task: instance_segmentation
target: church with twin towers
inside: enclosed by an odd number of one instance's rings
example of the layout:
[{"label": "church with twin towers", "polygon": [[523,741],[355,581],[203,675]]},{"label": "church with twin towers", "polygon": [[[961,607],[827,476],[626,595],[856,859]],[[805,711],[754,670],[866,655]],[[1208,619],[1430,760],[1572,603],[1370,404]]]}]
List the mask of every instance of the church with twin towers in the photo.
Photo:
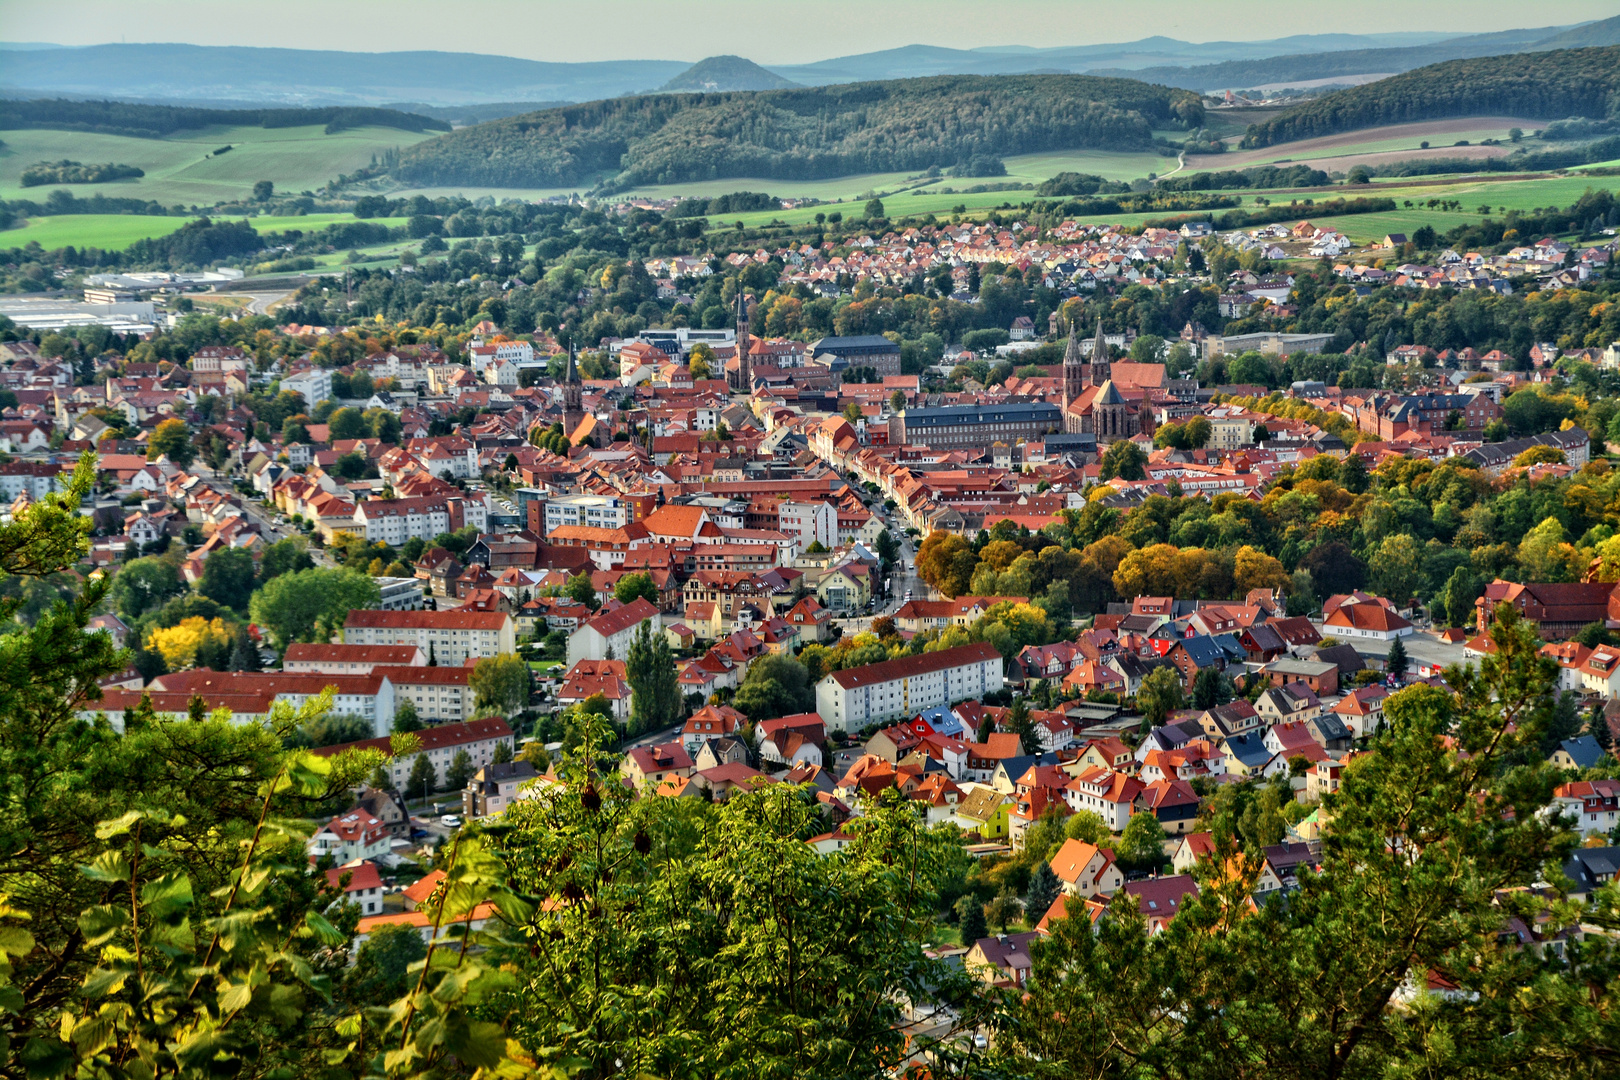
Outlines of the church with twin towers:
[{"label": "church with twin towers", "polygon": [[[1117,381],[1100,318],[1094,340],[1088,344],[1079,337],[1077,325],[1072,321],[1062,366],[1062,412],[1065,432],[1072,434],[1093,434],[1101,445],[1153,432],[1154,424],[1151,408],[1151,391],[1163,382],[1163,364],[1124,363],[1118,366],[1129,370],[1124,383]],[[1090,343],[1089,357],[1084,347]]]}]

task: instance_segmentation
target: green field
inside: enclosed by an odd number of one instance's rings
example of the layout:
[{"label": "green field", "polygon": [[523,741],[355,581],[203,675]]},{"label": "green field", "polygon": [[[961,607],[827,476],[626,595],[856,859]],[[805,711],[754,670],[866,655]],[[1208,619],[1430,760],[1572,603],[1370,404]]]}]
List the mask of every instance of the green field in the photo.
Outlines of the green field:
[{"label": "green field", "polygon": [[[636,188],[614,198],[641,197],[653,199],[707,197],[739,191],[767,192],[785,198],[812,198],[827,202],[860,202],[868,192],[888,193],[915,187],[921,178],[915,173],[894,172],[850,176],[825,180],[790,180],[759,178],[737,178]],[[1149,152],[1072,151],[1008,157],[1005,161],[1008,176],[989,178],[944,178],[922,190],[932,192],[947,186],[958,190],[983,183],[1005,182],[1038,183],[1061,171],[1089,172],[1115,180],[1128,180],[1173,170],[1176,159]],[[537,199],[569,194],[565,189],[414,187],[389,191],[390,197],[463,195],[469,198],[483,197]],[[984,196],[968,196],[971,205],[996,205],[1019,193],[1002,193],[992,200]],[[947,197],[942,208],[947,209],[954,202]]]},{"label": "green field", "polygon": [[[43,200],[53,186],[21,188],[20,175],[27,166],[43,160],[71,159],[86,162],[115,162],[137,166],[147,173],[140,179],[103,184],[65,185],[83,198],[98,192],[114,197],[153,199],[165,205],[205,205],[246,197],[257,180],[271,180],[282,193],[315,190],[342,173],[354,172],[391,147],[404,147],[429,136],[384,128],[360,128],[326,136],[319,125],[287,128],[209,127],[158,139],[38,129],[4,131],[5,148],[0,151],[0,198]],[[229,143],[232,151],[210,159],[208,153]]]},{"label": "green field", "polygon": [[21,247],[36,240],[47,251],[67,246],[101,248],[105,250],[121,250],[139,239],[168,235],[186,224],[189,218],[124,215],[65,215],[29,219],[25,226],[0,232],[0,248]]},{"label": "green field", "polygon": [[[121,250],[139,239],[165,236],[177,230],[193,218],[183,216],[114,215],[68,215],[31,218],[21,227],[0,233],[0,247],[20,247],[35,240],[47,250],[68,246]],[[296,217],[277,217],[265,216],[246,219],[256,232],[266,235],[290,230],[315,231],[334,223],[356,221],[352,214],[315,214]]]}]

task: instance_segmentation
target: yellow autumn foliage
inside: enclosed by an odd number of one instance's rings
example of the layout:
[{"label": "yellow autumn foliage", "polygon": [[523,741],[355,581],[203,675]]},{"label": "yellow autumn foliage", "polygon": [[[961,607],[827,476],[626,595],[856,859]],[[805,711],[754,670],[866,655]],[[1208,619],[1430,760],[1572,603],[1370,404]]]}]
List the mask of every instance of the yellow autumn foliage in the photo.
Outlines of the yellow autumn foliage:
[{"label": "yellow autumn foliage", "polygon": [[229,641],[231,634],[219,617],[209,621],[197,615],[183,620],[174,627],[155,629],[149,632],[144,644],[147,649],[158,651],[171,671],[194,666],[200,650],[208,643],[222,644]]}]

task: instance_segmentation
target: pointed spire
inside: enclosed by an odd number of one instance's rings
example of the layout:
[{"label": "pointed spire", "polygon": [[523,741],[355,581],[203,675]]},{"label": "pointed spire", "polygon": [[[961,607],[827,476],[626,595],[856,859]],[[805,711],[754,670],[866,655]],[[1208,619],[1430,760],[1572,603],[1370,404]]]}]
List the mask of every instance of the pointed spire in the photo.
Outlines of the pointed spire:
[{"label": "pointed spire", "polygon": [[575,347],[573,342],[570,342],[568,353],[568,359],[564,382],[567,384],[574,384],[579,382],[579,377],[575,359]]},{"label": "pointed spire", "polygon": [[1064,365],[1079,364],[1083,362],[1077,331],[1077,320],[1070,320],[1068,339],[1063,359]]},{"label": "pointed spire", "polygon": [[1094,364],[1108,360],[1107,345],[1100,314],[1097,323],[1096,335],[1091,359]]}]

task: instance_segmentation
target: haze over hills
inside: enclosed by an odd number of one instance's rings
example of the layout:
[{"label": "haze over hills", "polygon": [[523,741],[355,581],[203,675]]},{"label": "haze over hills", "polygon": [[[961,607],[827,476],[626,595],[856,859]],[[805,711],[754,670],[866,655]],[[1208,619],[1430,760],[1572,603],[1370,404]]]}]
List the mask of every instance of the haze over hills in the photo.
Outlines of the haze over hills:
[{"label": "haze over hills", "polygon": [[[404,101],[435,107],[531,101],[590,101],[659,89],[708,90],[707,85],[674,85],[694,69],[689,61],[632,59],[577,63],[552,63],[503,56],[430,51],[379,53],[169,44],[111,44],[71,48],[31,43],[1,45],[0,95],[91,97],[182,103],[383,105]],[[915,45],[794,65],[759,66],[742,58],[729,58],[732,74],[691,76],[721,89],[763,89],[790,84],[817,85],[953,74],[1014,74],[1103,71],[1190,86],[1186,71],[1198,71],[1196,90],[1242,84],[1241,74],[1316,70],[1331,56],[1334,74],[1401,71],[1442,60],[1547,47],[1569,28],[1550,27],[1464,37],[1439,33],[1301,35],[1255,42],[1186,42],[1158,35],[1133,42],[1044,48],[1010,45],[965,50]],[[1218,72],[1211,65],[1257,63],[1270,66]],[[1591,25],[1572,32],[1586,35]]]},{"label": "haze over hills", "polygon": [[721,92],[767,90],[789,88],[797,84],[744,58],[732,55],[720,55],[702,60],[661,87],[661,92]]},{"label": "haze over hills", "polygon": [[1236,60],[1194,67],[1158,67],[1106,69],[1099,72],[1203,91],[1209,91],[1300,82],[1315,82],[1326,78],[1399,73],[1439,62],[1562,48],[1573,48],[1620,43],[1620,16],[1564,31],[1557,27],[1508,31],[1452,38],[1431,44],[1410,47],[1342,50],[1312,54],[1273,55],[1255,60]]}]

